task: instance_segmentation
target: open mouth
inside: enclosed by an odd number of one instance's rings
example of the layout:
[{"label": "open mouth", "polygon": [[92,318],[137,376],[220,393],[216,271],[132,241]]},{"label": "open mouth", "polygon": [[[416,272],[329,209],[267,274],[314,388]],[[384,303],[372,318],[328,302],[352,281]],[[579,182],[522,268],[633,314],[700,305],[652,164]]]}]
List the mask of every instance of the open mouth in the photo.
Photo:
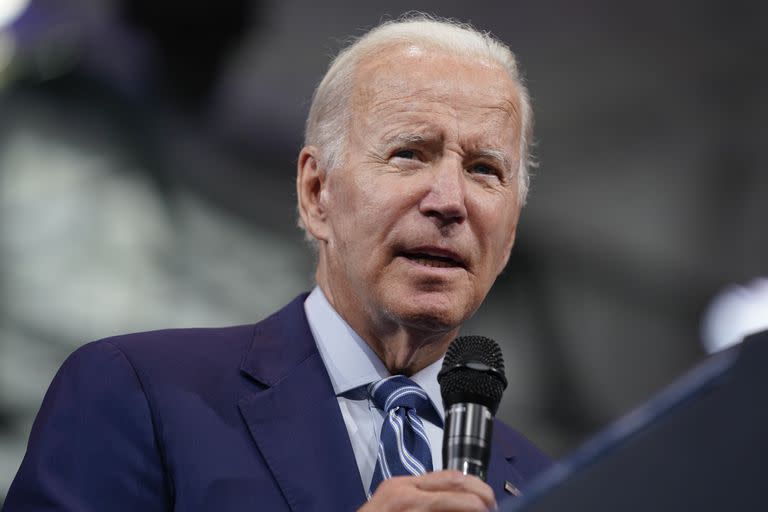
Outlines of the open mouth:
[{"label": "open mouth", "polygon": [[410,253],[402,253],[402,256],[418,264],[429,267],[442,268],[464,268],[464,264],[455,257],[444,255],[439,255],[421,252],[414,252]]}]

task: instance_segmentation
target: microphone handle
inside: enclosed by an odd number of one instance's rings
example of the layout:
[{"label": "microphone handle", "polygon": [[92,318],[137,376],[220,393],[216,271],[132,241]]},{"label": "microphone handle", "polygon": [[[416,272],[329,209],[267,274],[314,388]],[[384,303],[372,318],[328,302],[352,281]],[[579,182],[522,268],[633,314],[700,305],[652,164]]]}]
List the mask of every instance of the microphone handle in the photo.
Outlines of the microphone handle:
[{"label": "microphone handle", "polygon": [[460,471],[465,474],[475,475],[485,481],[487,476],[487,470],[490,457],[491,442],[493,425],[493,415],[487,407],[476,403],[457,403],[450,406],[446,412],[443,445],[443,453],[444,469],[452,469]]}]

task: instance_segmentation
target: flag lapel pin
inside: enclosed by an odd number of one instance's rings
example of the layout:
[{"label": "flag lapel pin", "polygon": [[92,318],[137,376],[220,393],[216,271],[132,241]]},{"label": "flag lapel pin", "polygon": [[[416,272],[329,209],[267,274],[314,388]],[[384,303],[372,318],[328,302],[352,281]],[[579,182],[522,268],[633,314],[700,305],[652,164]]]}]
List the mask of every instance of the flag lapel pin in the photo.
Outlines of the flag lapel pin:
[{"label": "flag lapel pin", "polygon": [[518,497],[522,495],[522,492],[514,485],[510,482],[509,481],[505,481],[504,488],[505,491],[510,494],[514,496]]}]

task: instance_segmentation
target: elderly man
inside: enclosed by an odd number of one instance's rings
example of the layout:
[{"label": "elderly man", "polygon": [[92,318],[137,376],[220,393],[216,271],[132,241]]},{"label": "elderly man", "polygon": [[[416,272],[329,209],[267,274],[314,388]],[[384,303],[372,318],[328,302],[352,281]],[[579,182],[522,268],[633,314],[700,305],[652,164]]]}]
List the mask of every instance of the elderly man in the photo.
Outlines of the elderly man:
[{"label": "elderly man", "polygon": [[[115,337],[84,346],[67,360],[53,382],[33,428],[29,448],[7,500],[5,510],[150,511],[181,510],[488,510],[506,494],[515,493],[548,464],[547,458],[521,436],[496,422],[487,484],[473,476],[441,470],[442,404],[436,380],[443,355],[464,321],[476,311],[509,258],[527,186],[526,165],[531,118],[529,102],[510,51],[499,42],[468,27],[421,17],[382,24],[342,52],[334,61],[315,94],[307,124],[306,143],[298,158],[297,189],[301,223],[317,248],[316,288],[257,325],[217,329],[172,330]],[[392,407],[405,394],[414,402]]]}]

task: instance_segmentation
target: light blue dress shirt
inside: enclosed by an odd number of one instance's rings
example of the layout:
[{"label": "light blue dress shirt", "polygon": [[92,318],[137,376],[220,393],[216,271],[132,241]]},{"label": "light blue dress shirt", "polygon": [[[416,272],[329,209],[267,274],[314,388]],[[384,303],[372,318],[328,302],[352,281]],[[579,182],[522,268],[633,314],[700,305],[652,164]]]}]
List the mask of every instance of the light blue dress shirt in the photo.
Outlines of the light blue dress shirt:
[{"label": "light blue dress shirt", "polygon": [[[370,486],[377,459],[377,448],[384,415],[368,398],[365,386],[390,375],[383,363],[368,345],[333,308],[319,287],[315,287],[304,303],[305,312],[319,351],[332,383],[349,436],[362,481],[366,490]],[[423,388],[442,418],[444,411],[437,376],[442,364],[442,358],[409,377]],[[434,470],[442,470],[442,428],[424,419],[424,425],[430,444]]]}]

